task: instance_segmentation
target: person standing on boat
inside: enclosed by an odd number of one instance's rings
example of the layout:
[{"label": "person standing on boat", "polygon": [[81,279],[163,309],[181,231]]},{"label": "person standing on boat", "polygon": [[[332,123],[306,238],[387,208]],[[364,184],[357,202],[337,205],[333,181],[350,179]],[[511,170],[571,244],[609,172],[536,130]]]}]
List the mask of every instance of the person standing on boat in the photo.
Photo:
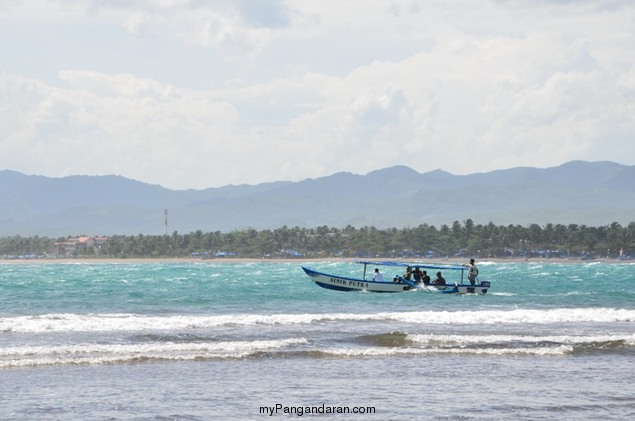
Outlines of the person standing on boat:
[{"label": "person standing on boat", "polygon": [[375,272],[373,276],[373,281],[382,282],[384,281],[383,273],[382,275],[377,267],[376,269],[375,267]]},{"label": "person standing on boat", "polygon": [[468,276],[468,280],[469,280],[471,285],[475,285],[476,281],[476,277],[477,277],[479,272],[477,266],[475,265],[475,261],[472,257],[470,260]]}]

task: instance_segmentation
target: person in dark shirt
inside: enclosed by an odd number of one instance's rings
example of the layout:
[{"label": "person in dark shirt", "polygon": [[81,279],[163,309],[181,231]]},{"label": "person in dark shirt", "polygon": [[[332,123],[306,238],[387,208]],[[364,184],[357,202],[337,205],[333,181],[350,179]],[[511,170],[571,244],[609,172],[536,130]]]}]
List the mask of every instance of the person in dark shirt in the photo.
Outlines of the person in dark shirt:
[{"label": "person in dark shirt", "polygon": [[437,272],[436,277],[436,279],[431,283],[434,285],[446,285],[446,282],[444,278],[443,277],[441,272]]},{"label": "person in dark shirt", "polygon": [[413,279],[415,283],[416,284],[420,284],[422,283],[422,279],[423,273],[417,265],[412,273]]},{"label": "person in dark shirt", "polygon": [[427,275],[427,271],[422,271],[422,281],[424,285],[430,285],[430,277]]}]

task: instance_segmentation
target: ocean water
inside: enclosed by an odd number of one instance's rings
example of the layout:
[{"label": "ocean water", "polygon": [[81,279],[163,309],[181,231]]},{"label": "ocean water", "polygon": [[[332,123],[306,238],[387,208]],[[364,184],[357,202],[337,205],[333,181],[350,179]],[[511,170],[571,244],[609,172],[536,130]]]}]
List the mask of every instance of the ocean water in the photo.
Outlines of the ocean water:
[{"label": "ocean water", "polygon": [[421,291],[392,294],[329,291],[314,285],[302,271],[301,264],[332,274],[361,275],[361,265],[347,262],[248,263],[244,264],[209,261],[197,263],[0,264],[0,420],[189,420],[291,418],[349,419],[522,420],[635,420],[635,263],[479,263],[480,277],[493,283],[485,296],[442,294]]}]

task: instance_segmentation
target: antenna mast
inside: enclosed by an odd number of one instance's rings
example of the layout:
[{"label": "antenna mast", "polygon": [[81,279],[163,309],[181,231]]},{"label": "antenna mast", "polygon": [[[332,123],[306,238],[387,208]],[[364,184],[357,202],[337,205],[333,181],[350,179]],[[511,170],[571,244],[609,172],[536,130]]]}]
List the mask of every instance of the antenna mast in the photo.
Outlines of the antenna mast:
[{"label": "antenna mast", "polygon": [[168,235],[168,209],[165,209],[164,212],[164,221],[165,231],[165,235]]}]

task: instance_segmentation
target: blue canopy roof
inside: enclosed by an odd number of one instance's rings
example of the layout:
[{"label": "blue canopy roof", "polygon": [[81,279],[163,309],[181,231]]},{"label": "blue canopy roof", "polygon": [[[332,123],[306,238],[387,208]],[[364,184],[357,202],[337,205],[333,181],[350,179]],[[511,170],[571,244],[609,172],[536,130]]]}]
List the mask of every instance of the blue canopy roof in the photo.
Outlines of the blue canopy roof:
[{"label": "blue canopy roof", "polygon": [[358,261],[357,263],[366,265],[383,266],[406,267],[418,267],[422,269],[454,270],[467,270],[467,266],[457,265],[441,264],[427,263],[411,262],[389,261]]}]

